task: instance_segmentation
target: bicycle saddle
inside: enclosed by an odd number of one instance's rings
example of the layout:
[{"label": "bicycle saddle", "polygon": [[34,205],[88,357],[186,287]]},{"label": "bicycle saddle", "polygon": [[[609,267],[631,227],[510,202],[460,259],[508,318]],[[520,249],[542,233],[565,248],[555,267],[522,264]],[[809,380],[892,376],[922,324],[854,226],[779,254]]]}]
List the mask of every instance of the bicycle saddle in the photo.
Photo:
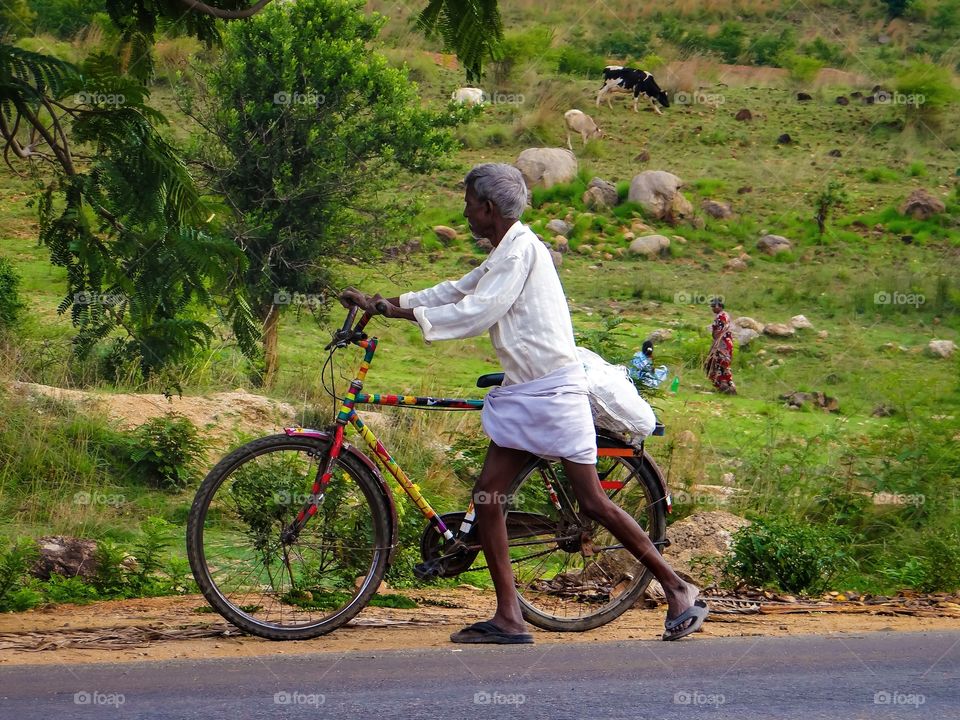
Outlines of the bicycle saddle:
[{"label": "bicycle saddle", "polygon": [[498,373],[490,373],[482,375],[478,378],[476,385],[479,388],[499,386],[503,383],[504,375],[503,371]]}]

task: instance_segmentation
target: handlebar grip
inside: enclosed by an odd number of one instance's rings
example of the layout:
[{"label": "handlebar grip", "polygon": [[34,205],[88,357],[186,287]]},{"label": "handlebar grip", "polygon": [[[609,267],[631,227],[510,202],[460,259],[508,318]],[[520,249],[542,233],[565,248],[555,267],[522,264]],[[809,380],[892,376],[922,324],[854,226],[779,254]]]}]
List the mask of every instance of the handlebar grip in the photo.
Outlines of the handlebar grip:
[{"label": "handlebar grip", "polygon": [[352,328],[353,324],[358,308],[354,305],[349,308],[342,330],[344,332],[349,332]]}]

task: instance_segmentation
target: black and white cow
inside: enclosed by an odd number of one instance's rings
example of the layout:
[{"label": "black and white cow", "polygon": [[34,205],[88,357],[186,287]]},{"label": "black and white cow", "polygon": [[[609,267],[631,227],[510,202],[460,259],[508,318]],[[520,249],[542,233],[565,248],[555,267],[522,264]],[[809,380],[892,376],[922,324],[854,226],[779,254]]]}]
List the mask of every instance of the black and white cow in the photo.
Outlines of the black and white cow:
[{"label": "black and white cow", "polygon": [[602,99],[606,97],[608,106],[612,108],[608,93],[633,93],[634,98],[633,109],[638,112],[637,105],[640,94],[644,94],[649,97],[653,108],[658,114],[662,114],[656,103],[657,101],[665,108],[669,107],[669,99],[667,93],[660,89],[651,73],[637,69],[627,68],[620,66],[606,66],[603,71],[604,83],[598,93],[596,103],[598,108]]}]

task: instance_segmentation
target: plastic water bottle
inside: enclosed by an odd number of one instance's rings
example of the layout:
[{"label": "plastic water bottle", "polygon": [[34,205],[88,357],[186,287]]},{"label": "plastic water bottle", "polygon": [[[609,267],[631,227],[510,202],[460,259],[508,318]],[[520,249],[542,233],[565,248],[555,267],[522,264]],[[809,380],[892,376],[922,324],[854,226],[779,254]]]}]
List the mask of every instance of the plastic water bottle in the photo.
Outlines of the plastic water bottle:
[{"label": "plastic water bottle", "polygon": [[679,377],[675,376],[670,386],[670,391],[675,394],[677,393],[679,385]]}]

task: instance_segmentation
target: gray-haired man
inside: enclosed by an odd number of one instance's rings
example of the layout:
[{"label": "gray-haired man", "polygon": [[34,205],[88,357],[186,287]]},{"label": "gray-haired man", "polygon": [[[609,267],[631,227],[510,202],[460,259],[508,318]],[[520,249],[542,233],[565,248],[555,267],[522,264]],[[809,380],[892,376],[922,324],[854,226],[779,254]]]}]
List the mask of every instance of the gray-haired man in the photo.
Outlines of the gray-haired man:
[{"label": "gray-haired man", "polygon": [[518,601],[509,555],[506,525],[501,505],[511,482],[533,455],[561,459],[583,513],[609,530],[625,547],[652,571],[664,588],[668,606],[666,640],[678,639],[699,629],[708,611],[696,588],[682,581],[666,563],[635,520],[605,496],[596,471],[596,445],[584,370],[577,355],[570,316],[563,290],[549,252],[530,229],[518,220],[527,202],[527,190],[520,172],[508,164],[481,164],[467,174],[464,214],[475,237],[489,239],[494,248],[484,263],[458,280],[442,282],[434,287],[388,299],[349,289],[341,297],[375,315],[378,303],[387,302],[385,316],[417,322],[426,340],[461,339],[488,332],[505,374],[503,386],[489,391],[482,415],[483,429],[491,440],[473,496],[494,500],[476,504],[479,537],[496,591],[497,609],[492,619],[469,626],[450,636],[459,643],[530,643]]}]

